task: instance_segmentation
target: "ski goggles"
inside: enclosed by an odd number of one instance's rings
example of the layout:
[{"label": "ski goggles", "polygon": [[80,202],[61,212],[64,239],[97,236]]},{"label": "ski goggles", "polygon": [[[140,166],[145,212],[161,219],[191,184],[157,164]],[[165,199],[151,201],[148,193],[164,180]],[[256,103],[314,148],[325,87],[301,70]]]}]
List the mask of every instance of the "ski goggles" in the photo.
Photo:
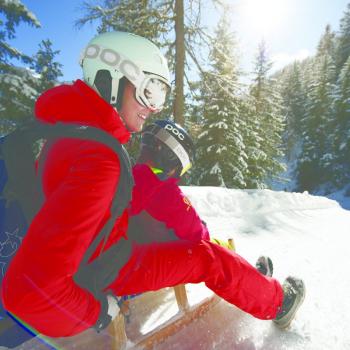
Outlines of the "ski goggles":
[{"label": "ski goggles", "polygon": [[121,73],[124,76],[135,86],[135,98],[140,104],[148,108],[153,112],[158,112],[163,109],[165,102],[167,93],[170,88],[168,81],[164,78],[155,74],[144,72],[141,69],[137,64],[119,52],[101,46],[96,44],[90,44],[84,51],[80,60],[81,65],[84,59],[97,59],[106,65]]},{"label": "ski goggles", "polygon": [[161,77],[151,74],[145,73],[145,78],[140,86],[137,86],[135,92],[135,97],[138,102],[149,109],[153,112],[157,112],[161,111],[164,107],[167,95],[169,88],[165,81],[163,81]]}]

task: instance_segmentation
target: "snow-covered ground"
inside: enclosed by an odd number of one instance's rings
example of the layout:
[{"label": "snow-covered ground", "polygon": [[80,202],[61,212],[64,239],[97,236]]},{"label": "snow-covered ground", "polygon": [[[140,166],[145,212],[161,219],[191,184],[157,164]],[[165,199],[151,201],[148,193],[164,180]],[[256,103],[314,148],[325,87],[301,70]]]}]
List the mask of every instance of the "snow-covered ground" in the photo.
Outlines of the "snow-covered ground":
[{"label": "snow-covered ground", "polygon": [[209,187],[183,187],[184,192],[188,195],[192,203],[209,226],[211,234],[223,238],[234,237],[238,253],[254,264],[258,255],[267,254],[274,260],[274,276],[281,281],[290,274],[303,278],[307,288],[306,299],[290,329],[286,331],[277,330],[270,321],[257,320],[223,301],[204,317],[193,323],[157,347],[157,349],[228,349],[251,350],[256,349],[281,350],[286,349],[311,350],[342,350],[350,349],[350,280],[349,276],[350,262],[350,211],[342,209],[338,203],[325,197],[312,196],[308,194],[279,192],[267,190],[233,190]]},{"label": "snow-covered ground", "polygon": [[[350,350],[350,280],[349,276],[350,264],[350,211],[344,210],[336,201],[323,197],[312,196],[307,193],[291,193],[266,190],[232,190],[210,187],[183,187],[184,191],[209,227],[211,234],[224,239],[234,237],[237,252],[254,264],[258,256],[262,254],[271,256],[274,263],[274,276],[281,281],[290,274],[303,278],[306,284],[307,292],[305,300],[289,330],[280,332],[270,321],[257,320],[222,300],[202,317],[193,322],[162,343],[156,346],[155,350],[309,350]],[[133,340],[174,316],[178,311],[172,289],[164,289],[158,292],[145,293],[142,297],[134,299],[134,307],[140,306],[139,312],[132,314],[133,320],[129,326],[130,330],[128,348],[135,349]],[[63,339],[54,349],[109,349],[112,339],[107,330],[98,335],[90,329],[84,333],[70,339]],[[194,304],[208,292],[205,286],[188,286],[190,304]],[[41,350],[49,347],[34,339],[15,349],[22,350]],[[338,198],[347,201],[343,193]]]}]

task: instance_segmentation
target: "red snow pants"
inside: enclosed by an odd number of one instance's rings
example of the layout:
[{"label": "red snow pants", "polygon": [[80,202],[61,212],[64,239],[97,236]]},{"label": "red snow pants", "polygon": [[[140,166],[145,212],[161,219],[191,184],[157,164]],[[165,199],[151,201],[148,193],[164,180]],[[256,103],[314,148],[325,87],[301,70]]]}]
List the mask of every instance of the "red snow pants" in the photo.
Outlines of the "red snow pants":
[{"label": "red snow pants", "polygon": [[120,272],[117,279],[108,287],[118,296],[151,291],[180,284],[205,282],[206,286],[225,300],[259,319],[274,319],[282,304],[283,291],[279,282],[275,279],[264,276],[244,259],[234,252],[208,241],[193,242],[182,240],[176,241],[143,245],[134,244],[132,256]]}]

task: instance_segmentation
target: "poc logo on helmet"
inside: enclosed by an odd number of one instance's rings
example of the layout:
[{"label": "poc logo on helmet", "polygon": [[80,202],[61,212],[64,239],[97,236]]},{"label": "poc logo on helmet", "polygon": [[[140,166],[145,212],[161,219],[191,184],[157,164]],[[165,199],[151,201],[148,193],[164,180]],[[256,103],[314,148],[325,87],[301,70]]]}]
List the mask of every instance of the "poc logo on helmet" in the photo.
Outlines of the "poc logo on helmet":
[{"label": "poc logo on helmet", "polygon": [[181,140],[184,140],[185,137],[184,136],[180,131],[179,133],[179,130],[175,128],[170,124],[166,124],[165,129],[166,130],[168,130],[176,136]]}]

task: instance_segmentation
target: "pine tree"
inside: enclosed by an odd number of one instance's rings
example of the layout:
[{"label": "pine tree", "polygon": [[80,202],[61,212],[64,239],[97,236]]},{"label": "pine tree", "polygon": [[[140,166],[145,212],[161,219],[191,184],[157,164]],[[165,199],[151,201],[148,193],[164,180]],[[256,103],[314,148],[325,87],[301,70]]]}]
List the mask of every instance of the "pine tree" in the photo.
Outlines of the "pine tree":
[{"label": "pine tree", "polygon": [[336,63],[336,69],[338,74],[339,74],[343,66],[347,60],[350,55],[350,3],[349,3],[340,22],[340,27],[339,34],[337,40]]},{"label": "pine tree", "polygon": [[330,136],[333,140],[334,151],[335,157],[335,163],[333,167],[334,178],[334,182],[338,189],[347,184],[348,184],[350,176],[350,57],[349,57],[340,73],[335,96],[335,114],[334,127],[330,128],[331,134]]},{"label": "pine tree", "polygon": [[307,87],[308,95],[308,99],[305,116],[302,121],[303,127],[303,154],[299,161],[298,170],[298,180],[300,189],[312,191],[318,188],[319,185],[331,179],[332,167],[334,156],[332,149],[332,141],[329,131],[334,119],[333,97],[335,86],[335,63],[332,55],[326,52],[324,55],[318,55],[314,61],[312,76],[310,83]]},{"label": "pine tree", "polygon": [[306,59],[298,65],[298,70],[293,70],[289,67],[280,72],[276,76],[283,85],[282,92],[286,109],[287,123],[287,145],[301,143],[301,153],[293,155],[290,145],[287,149],[287,153],[293,157],[297,156],[297,165],[296,178],[298,186],[297,190],[301,191],[306,190],[326,194],[340,189],[348,183],[350,172],[349,130],[350,126],[349,106],[350,90],[350,64],[349,60],[350,48],[350,3],[340,23],[340,34],[335,35],[330,26],[326,26],[324,33],[320,39],[315,56]]},{"label": "pine tree", "polygon": [[3,18],[0,21],[0,73],[8,73],[13,65],[11,60],[16,59],[24,63],[31,63],[31,58],[13,47],[8,41],[16,37],[16,27],[22,22],[26,23],[31,26],[40,27],[40,22],[36,18],[21,1],[12,1],[0,0],[0,12]]},{"label": "pine tree", "polygon": [[36,82],[37,78],[35,78],[30,70],[26,68],[16,67],[12,67],[11,73],[4,73],[0,75],[0,129],[1,127],[0,133],[8,132],[13,129],[18,125],[30,119],[32,115],[35,99],[38,94],[36,87]]},{"label": "pine tree", "polygon": [[256,58],[253,83],[250,89],[251,105],[251,111],[252,115],[249,116],[250,121],[249,125],[251,129],[249,142],[247,146],[249,181],[249,188],[264,188],[268,179],[272,179],[285,169],[280,160],[283,155],[281,146],[282,142],[282,134],[284,130],[284,120],[282,108],[282,100],[278,90],[273,84],[272,79],[268,76],[271,69],[272,65],[268,58],[265,43],[263,42],[259,45],[258,54]]},{"label": "pine tree", "polygon": [[35,101],[38,96],[44,91],[52,87],[56,84],[59,77],[62,76],[61,64],[54,61],[55,57],[60,51],[52,51],[52,43],[48,40],[44,40],[39,46],[39,50],[31,59],[31,63],[30,68],[26,67],[17,67],[13,66],[10,73],[4,73],[0,75],[1,90],[0,99],[1,107],[0,114],[0,118],[3,122],[3,128],[2,132],[8,131],[31,118],[32,118]]},{"label": "pine tree", "polygon": [[210,55],[211,69],[202,74],[202,124],[197,144],[197,159],[195,168],[192,174],[192,181],[200,185],[205,185],[242,188],[246,187],[245,177],[246,159],[245,148],[242,135],[242,131],[245,126],[241,117],[240,108],[241,103],[238,95],[239,89],[237,64],[234,55],[236,45],[233,35],[229,31],[229,25],[228,18],[224,15],[218,25],[213,43],[213,48]]},{"label": "pine tree", "polygon": [[161,44],[159,40],[161,36],[166,34],[169,29],[168,23],[171,18],[169,16],[170,4],[164,1],[146,0],[139,1],[123,0],[104,0],[101,6],[93,2],[84,2],[84,8],[85,16],[77,21],[78,28],[89,22],[99,20],[98,33],[103,33],[112,30],[128,32],[143,36],[156,43]]},{"label": "pine tree", "polygon": [[332,30],[330,24],[326,25],[324,33],[321,38],[319,42],[317,47],[316,58],[323,57],[321,56],[328,55],[335,61],[336,51],[336,42],[335,38],[336,38],[335,34]]},{"label": "pine tree", "polygon": [[283,103],[286,117],[286,131],[284,139],[285,139],[287,160],[291,160],[293,152],[293,148],[301,143],[302,125],[301,121],[305,113],[306,94],[303,85],[300,65],[296,62],[294,62],[285,79],[283,82],[283,86],[281,91],[283,99]]},{"label": "pine tree", "polygon": [[304,82],[303,67],[305,67],[305,63],[296,62],[296,61],[274,75],[280,89],[285,117],[285,130],[282,137],[283,143],[283,150],[285,154],[285,158],[284,160],[287,168],[286,172],[281,174],[282,180],[274,184],[274,187],[281,188],[282,184],[285,189],[295,190],[295,182],[297,167],[297,161],[300,156],[302,148],[302,121],[305,114],[306,96]]},{"label": "pine tree", "polygon": [[16,37],[16,27],[22,22],[26,23],[31,26],[40,27],[40,23],[36,18],[21,1],[10,1],[0,0],[0,12],[3,16],[0,20],[0,133],[4,133],[15,127],[16,123],[22,120],[30,115],[33,103],[33,99],[36,93],[35,86],[35,79],[27,68],[18,67],[13,63],[16,61],[23,64],[31,64],[32,58],[16,49],[11,45],[10,41]]},{"label": "pine tree", "polygon": [[52,42],[48,39],[42,41],[39,45],[39,49],[37,53],[33,57],[34,61],[31,67],[39,76],[37,80],[37,91],[40,93],[48,89],[53,87],[57,82],[59,77],[64,76],[61,69],[63,65],[53,59],[60,53],[60,51],[52,49]]}]

